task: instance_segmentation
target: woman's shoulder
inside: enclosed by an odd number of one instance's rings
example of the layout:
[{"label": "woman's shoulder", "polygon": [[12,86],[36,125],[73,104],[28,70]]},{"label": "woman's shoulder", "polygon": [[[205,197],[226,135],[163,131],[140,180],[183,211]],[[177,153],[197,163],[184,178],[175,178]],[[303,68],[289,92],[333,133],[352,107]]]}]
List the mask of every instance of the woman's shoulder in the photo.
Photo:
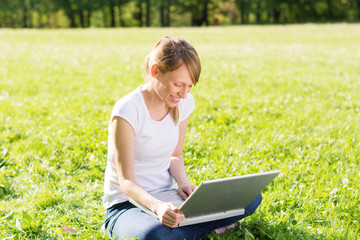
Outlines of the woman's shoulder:
[{"label": "woman's shoulder", "polygon": [[138,88],[123,97],[116,102],[112,112],[111,119],[116,116],[120,117],[126,120],[133,128],[135,132],[137,132],[139,124],[140,124],[142,112],[143,112],[141,102],[141,97],[142,97],[140,88]]},{"label": "woman's shoulder", "polygon": [[139,87],[134,90],[121,98],[115,103],[115,107],[114,108],[127,106],[129,105],[135,107],[133,106],[139,105],[141,98],[141,92],[140,87]]},{"label": "woman's shoulder", "polygon": [[122,113],[126,112],[133,113],[138,112],[139,108],[141,108],[141,92],[140,87],[139,87],[134,90],[121,98],[115,103],[113,110],[113,115],[119,115],[115,113],[124,112]]}]

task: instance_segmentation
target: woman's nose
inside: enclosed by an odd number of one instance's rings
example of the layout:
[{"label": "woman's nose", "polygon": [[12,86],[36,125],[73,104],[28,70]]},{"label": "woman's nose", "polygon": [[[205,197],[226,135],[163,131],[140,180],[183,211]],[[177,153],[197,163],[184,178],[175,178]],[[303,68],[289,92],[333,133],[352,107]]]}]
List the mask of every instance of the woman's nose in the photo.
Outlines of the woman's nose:
[{"label": "woman's nose", "polygon": [[187,88],[183,88],[181,92],[181,98],[185,98],[184,99],[186,98],[188,93],[188,89]]}]

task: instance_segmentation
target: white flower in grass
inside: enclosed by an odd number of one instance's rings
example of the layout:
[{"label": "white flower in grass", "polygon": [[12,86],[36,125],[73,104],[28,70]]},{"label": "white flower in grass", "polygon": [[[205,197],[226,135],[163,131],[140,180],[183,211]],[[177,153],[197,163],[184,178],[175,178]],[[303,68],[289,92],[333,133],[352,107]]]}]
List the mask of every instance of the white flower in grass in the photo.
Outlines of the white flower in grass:
[{"label": "white flower in grass", "polygon": [[346,186],[350,183],[349,182],[348,178],[343,178],[342,181],[343,185]]},{"label": "white flower in grass", "polygon": [[339,191],[337,190],[339,189],[336,188],[332,189],[333,190],[329,193],[331,194],[335,194]]}]

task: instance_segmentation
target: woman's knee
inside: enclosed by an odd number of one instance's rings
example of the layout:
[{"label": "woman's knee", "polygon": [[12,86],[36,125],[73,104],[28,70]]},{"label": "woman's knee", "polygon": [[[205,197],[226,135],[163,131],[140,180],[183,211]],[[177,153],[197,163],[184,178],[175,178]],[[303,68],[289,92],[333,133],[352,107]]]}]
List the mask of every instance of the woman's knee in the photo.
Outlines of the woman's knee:
[{"label": "woman's knee", "polygon": [[247,215],[252,215],[256,210],[258,208],[262,201],[262,197],[261,192],[245,209]]}]

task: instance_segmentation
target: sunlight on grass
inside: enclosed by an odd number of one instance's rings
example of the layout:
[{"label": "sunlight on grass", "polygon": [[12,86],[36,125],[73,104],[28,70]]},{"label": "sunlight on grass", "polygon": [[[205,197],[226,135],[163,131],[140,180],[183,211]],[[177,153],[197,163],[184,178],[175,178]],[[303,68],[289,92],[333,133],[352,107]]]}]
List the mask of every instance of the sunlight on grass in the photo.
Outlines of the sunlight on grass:
[{"label": "sunlight on grass", "polygon": [[[258,26],[207,28],[125,29],[51,30],[0,30],[0,237],[11,239],[104,239],[100,231],[105,212],[101,204],[103,177],[106,164],[108,122],[113,105],[120,98],[142,83],[143,60],[157,40],[164,35],[185,37],[199,52],[203,69],[199,84],[192,90],[197,106],[190,120],[184,153],[188,174],[195,185],[202,180],[279,169],[282,174],[264,190],[264,200],[258,212],[222,235],[210,234],[208,239],[359,239],[360,171],[360,24],[325,25]],[[63,230],[63,225],[82,233],[72,234]]]}]

